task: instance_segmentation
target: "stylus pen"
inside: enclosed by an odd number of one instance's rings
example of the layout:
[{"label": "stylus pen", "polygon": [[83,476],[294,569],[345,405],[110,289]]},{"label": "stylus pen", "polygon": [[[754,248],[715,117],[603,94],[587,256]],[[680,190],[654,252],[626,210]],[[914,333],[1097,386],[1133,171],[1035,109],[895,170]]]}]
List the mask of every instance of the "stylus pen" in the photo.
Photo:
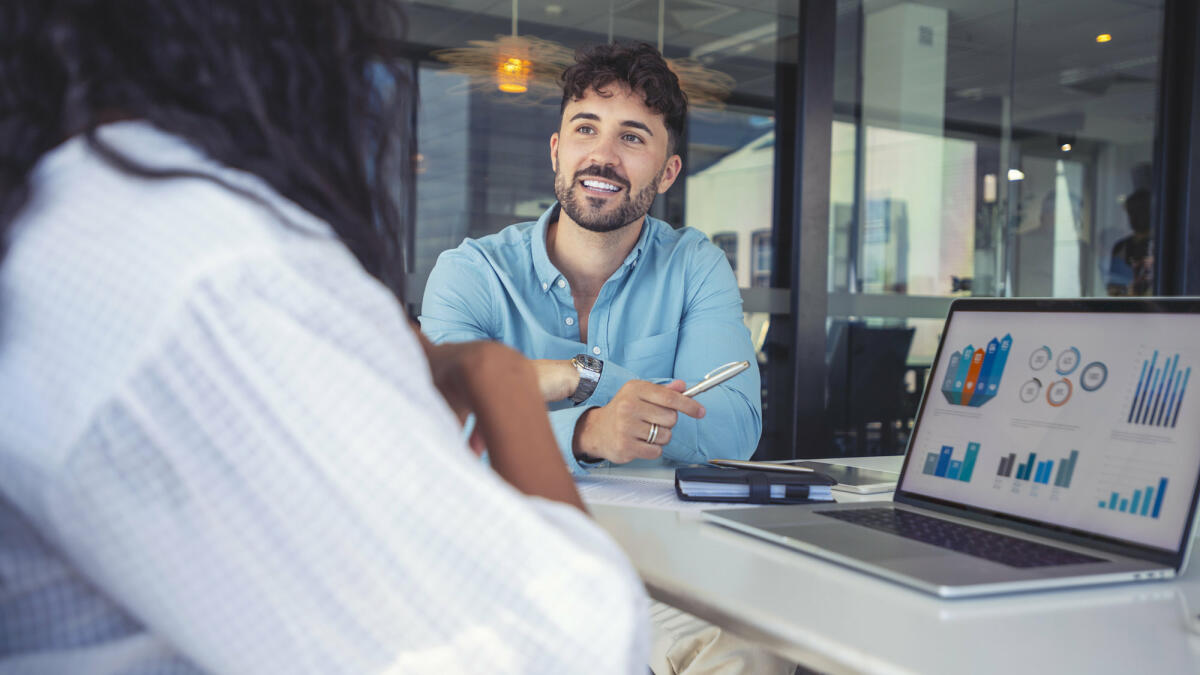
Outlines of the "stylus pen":
[{"label": "stylus pen", "polygon": [[709,372],[701,381],[683,392],[684,396],[692,397],[722,383],[730,378],[747,369],[750,365],[749,361],[741,361],[727,364]]}]

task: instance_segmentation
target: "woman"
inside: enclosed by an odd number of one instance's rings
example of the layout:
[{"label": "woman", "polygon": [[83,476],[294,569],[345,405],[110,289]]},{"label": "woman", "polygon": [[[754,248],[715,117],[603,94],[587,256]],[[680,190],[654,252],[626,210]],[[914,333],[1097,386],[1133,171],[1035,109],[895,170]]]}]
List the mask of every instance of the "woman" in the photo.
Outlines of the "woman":
[{"label": "woman", "polygon": [[[395,130],[406,112],[406,81],[390,50],[401,22],[387,2],[317,0],[143,0],[136,2],[13,0],[0,5],[0,226],[6,251],[0,266],[0,668],[6,672],[575,672],[617,672],[644,669],[644,597],[627,561],[586,517],[554,443],[529,364],[495,343],[432,347],[417,340],[399,305],[402,251],[393,181],[409,180],[407,145]],[[474,412],[495,473],[468,452],[455,417]]]}]

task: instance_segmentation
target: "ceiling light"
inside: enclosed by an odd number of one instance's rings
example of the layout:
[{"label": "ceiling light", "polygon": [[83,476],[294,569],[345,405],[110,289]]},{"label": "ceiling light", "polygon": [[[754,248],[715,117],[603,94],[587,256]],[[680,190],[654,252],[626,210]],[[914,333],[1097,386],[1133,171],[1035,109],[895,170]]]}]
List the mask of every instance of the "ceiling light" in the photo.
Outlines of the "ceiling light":
[{"label": "ceiling light", "polygon": [[983,199],[984,203],[991,204],[997,202],[997,185],[996,174],[989,173],[984,175],[983,180]]},{"label": "ceiling light", "polygon": [[[468,40],[468,46],[434,51],[433,56],[450,65],[450,71],[471,76],[471,86],[478,90],[503,92],[522,95],[505,98],[508,103],[533,105],[545,102],[556,102],[561,99],[562,91],[558,78],[565,69],[574,63],[574,51],[554,42],[526,35],[518,35],[518,0],[512,0],[512,35],[497,35],[494,41]],[[678,78],[680,87],[686,95],[690,106],[721,108],[737,83],[732,77],[722,72],[707,68],[693,54],[693,58],[665,58],[666,63]],[[661,54],[664,25],[665,1],[659,0],[659,50]],[[561,5],[550,5],[545,8],[549,14],[562,11]],[[770,24],[770,37],[775,35],[774,24]],[[612,9],[610,5],[610,42],[611,36]]]},{"label": "ceiling light", "polygon": [[1097,35],[1095,39],[1097,43],[1105,43],[1109,42],[1113,39],[1111,34],[1104,33]]},{"label": "ceiling light", "polygon": [[1025,174],[1021,171],[1017,169],[1009,169],[1007,175],[1009,181],[1020,181],[1025,178]]},{"label": "ceiling light", "polygon": [[511,57],[497,65],[497,82],[499,90],[508,93],[523,93],[528,91],[528,82],[532,69],[531,61],[517,57]]},{"label": "ceiling light", "polygon": [[1072,145],[1069,143],[1063,143],[1060,147],[1063,152],[1070,152],[1072,149]]}]

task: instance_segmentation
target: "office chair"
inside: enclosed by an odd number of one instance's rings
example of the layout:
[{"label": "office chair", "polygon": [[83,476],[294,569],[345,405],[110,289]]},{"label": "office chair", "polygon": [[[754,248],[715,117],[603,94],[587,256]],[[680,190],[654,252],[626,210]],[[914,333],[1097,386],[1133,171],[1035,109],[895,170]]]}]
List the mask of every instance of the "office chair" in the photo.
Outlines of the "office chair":
[{"label": "office chair", "polygon": [[[907,369],[907,359],[915,329],[910,327],[873,327],[861,322],[838,321],[831,326],[827,361],[828,367],[827,413],[836,437],[853,437],[853,455],[897,454],[902,451],[897,434],[907,430],[907,422],[912,417],[911,401],[904,382]],[[879,424],[879,441],[874,444],[869,442],[869,428]],[[844,452],[852,449],[843,447]]]}]

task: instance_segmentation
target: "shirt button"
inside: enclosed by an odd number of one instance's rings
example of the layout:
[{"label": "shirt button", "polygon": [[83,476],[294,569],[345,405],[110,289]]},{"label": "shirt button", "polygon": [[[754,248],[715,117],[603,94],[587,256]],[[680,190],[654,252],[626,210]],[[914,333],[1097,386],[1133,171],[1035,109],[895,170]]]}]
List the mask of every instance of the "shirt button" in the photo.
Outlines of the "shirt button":
[{"label": "shirt button", "polygon": [[561,279],[559,279],[557,283],[558,287],[561,288],[565,288],[566,284],[565,280]]},{"label": "shirt button", "polygon": [[567,317],[565,320],[566,326],[570,326],[574,325],[574,319],[571,317]]},{"label": "shirt button", "polygon": [[549,284],[544,282],[543,284],[542,282],[542,289],[545,290],[543,291],[548,290]]},{"label": "shirt button", "polygon": [[595,346],[592,350],[593,354],[598,355],[602,354],[601,353],[601,349],[599,346]]}]

